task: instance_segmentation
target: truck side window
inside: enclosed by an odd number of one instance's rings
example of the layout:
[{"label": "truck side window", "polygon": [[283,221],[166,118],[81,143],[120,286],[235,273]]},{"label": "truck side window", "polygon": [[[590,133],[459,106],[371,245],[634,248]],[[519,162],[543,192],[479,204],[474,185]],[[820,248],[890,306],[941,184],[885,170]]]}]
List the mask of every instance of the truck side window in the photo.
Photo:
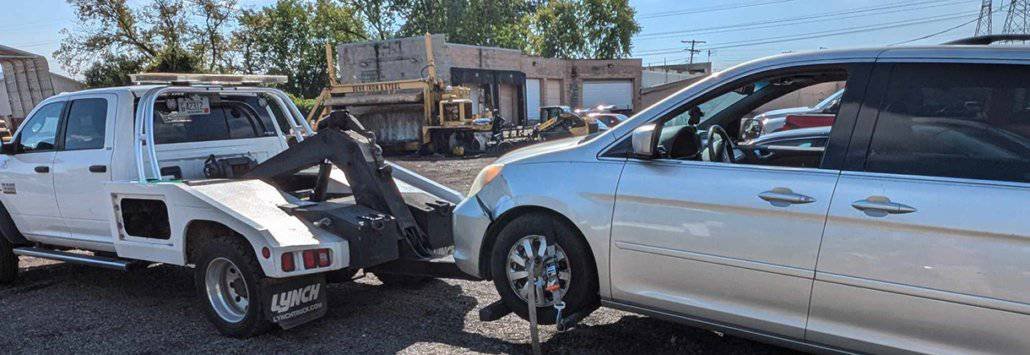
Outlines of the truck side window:
[{"label": "truck side window", "polygon": [[104,145],[107,113],[107,100],[98,98],[75,100],[71,102],[67,119],[64,144],[64,150],[102,149]]},{"label": "truck side window", "polygon": [[58,125],[65,103],[63,102],[56,102],[45,105],[41,108],[23,125],[18,137],[18,153],[53,150],[55,146]]},{"label": "truck side window", "polygon": [[1030,182],[1030,74],[1027,67],[1018,65],[923,64],[895,65],[886,93],[886,97],[873,133],[865,169],[872,172],[1023,182]]}]

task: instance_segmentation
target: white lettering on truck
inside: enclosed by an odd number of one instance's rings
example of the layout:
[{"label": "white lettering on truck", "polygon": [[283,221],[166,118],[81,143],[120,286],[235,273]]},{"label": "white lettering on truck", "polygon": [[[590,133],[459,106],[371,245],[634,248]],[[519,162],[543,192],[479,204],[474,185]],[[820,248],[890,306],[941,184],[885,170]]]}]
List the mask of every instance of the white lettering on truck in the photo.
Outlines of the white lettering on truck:
[{"label": "white lettering on truck", "polygon": [[287,311],[292,307],[317,299],[319,294],[321,284],[314,284],[302,288],[284,292],[272,296],[271,311],[275,313],[282,313]]}]

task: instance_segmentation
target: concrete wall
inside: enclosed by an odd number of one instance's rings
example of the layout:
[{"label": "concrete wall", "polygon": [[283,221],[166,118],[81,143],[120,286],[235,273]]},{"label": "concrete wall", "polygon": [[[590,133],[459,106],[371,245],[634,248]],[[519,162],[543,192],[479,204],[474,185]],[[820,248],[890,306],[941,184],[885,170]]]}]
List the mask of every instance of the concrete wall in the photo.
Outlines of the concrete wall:
[{"label": "concrete wall", "polygon": [[78,91],[84,89],[84,84],[76,80],[60,75],[51,73],[51,79],[55,94],[67,92],[71,92]]}]

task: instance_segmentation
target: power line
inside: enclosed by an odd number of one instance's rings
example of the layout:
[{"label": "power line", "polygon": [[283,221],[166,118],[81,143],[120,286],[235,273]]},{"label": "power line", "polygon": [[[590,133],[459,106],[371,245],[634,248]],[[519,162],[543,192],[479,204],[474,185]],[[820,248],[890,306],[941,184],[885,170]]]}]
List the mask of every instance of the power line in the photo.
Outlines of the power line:
[{"label": "power line", "polygon": [[957,29],[976,22],[980,19],[978,18],[963,23],[953,27],[948,28],[944,30],[912,39],[900,42],[892,43],[887,46],[893,46],[910,43],[916,41],[934,37]]},{"label": "power line", "polygon": [[691,48],[687,49],[687,50],[689,54],[689,64],[693,64],[693,61],[694,55],[701,52],[700,50],[695,49],[696,45],[700,44],[704,44],[708,42],[695,40],[690,40],[688,41],[680,41],[683,43],[689,43]]},{"label": "power line", "polygon": [[[936,7],[949,6],[968,3],[968,0],[930,0],[926,1],[918,1],[902,4],[897,4],[863,7],[792,17],[781,18],[772,20],[756,21],[720,26],[715,26],[682,30],[637,34],[636,39],[651,38],[662,38],[674,35],[702,32],[721,31],[727,31],[737,29],[758,29],[749,27],[786,23],[795,24],[807,20],[817,20],[809,22],[818,22],[843,18],[849,18],[872,15],[862,13],[870,13],[878,15],[907,11],[928,9]],[[885,12],[882,10],[895,10]],[[834,17],[843,15],[847,17]],[[855,14],[864,14],[858,16]]]},{"label": "power line", "polygon": [[675,16],[689,14],[711,12],[753,7],[766,5],[777,4],[795,1],[797,0],[776,0],[772,1],[762,1],[739,4],[723,5],[677,10],[658,12],[638,16],[639,19],[644,19],[664,17]]},{"label": "power line", "polygon": [[[871,25],[804,33],[786,36],[779,36],[738,41],[725,42],[718,46],[703,48],[711,50],[743,47],[766,44],[789,42],[808,39],[812,39],[875,31],[893,28],[905,27],[922,24],[952,20],[973,15],[975,13],[967,12],[962,12],[932,17],[914,21],[909,19]],[[678,53],[682,51],[678,49],[670,51],[651,52],[643,55],[656,55]]]}]

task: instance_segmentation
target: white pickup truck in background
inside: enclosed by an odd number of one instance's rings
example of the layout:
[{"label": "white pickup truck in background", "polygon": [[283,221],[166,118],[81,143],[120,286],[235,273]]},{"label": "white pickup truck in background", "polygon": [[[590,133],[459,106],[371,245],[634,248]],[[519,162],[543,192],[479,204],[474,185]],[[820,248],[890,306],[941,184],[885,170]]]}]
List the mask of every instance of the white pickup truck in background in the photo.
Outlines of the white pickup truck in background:
[{"label": "white pickup truck in background", "polygon": [[[146,85],[88,90],[54,96],[38,104],[0,153],[0,284],[14,282],[18,269],[18,254],[124,270],[155,263],[195,267],[198,295],[210,320],[226,336],[247,337],[268,330],[274,323],[287,329],[325,314],[325,274],[336,271],[348,280],[359,267],[366,269],[401,259],[422,260],[448,250],[450,210],[462,195],[383,161],[370,135],[362,135],[360,126],[316,134],[286,95],[279,90],[238,85],[282,81],[283,77],[156,75],[174,84]],[[342,160],[343,151],[334,157],[316,157],[336,149],[325,142],[350,142],[352,160]],[[291,154],[308,155],[317,166],[314,170],[291,166]],[[357,181],[340,169],[344,165],[373,171]],[[383,282],[412,276],[383,272]],[[257,168],[265,173],[255,178],[243,176]],[[184,80],[217,79],[198,85]],[[366,196],[351,191],[351,184],[362,188]],[[260,164],[273,157],[280,158],[268,167]],[[410,207],[413,215],[395,206]],[[429,228],[438,238],[428,237]]]}]

